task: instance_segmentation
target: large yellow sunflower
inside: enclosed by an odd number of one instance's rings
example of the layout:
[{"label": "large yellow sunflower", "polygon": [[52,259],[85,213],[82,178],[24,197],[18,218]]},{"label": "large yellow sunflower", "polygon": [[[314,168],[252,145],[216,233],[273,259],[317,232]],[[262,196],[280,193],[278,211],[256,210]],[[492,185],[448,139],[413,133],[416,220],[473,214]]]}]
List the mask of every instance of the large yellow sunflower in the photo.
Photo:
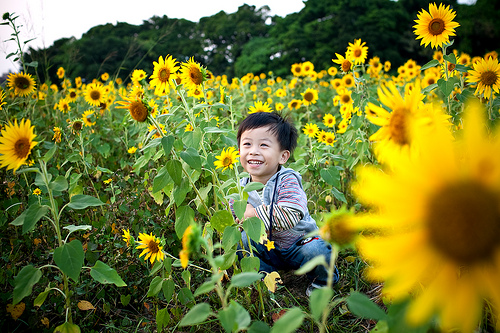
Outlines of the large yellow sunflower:
[{"label": "large yellow sunflower", "polygon": [[105,91],[105,87],[99,82],[94,82],[96,83],[91,83],[86,87],[85,94],[85,99],[91,106],[95,106],[97,107],[101,105],[99,104],[106,102],[107,97]]},{"label": "large yellow sunflower", "polygon": [[125,101],[119,101],[115,102],[121,106],[116,106],[116,108],[128,109],[130,114],[133,119],[139,122],[143,122],[147,120],[147,115],[148,117],[149,111],[148,106],[146,106],[142,99],[133,97],[122,97]]},{"label": "large yellow sunflower", "polygon": [[356,225],[381,230],[357,242],[361,255],[374,265],[368,269],[367,277],[376,281],[385,281],[384,293],[395,300],[412,297],[406,318],[410,323],[417,324],[425,322],[435,314],[439,316],[438,321],[444,330],[457,329],[461,332],[473,332],[477,327],[485,301],[489,301],[496,317],[500,315],[500,223],[500,136],[498,128],[493,136],[488,136],[483,118],[485,111],[477,104],[466,107],[462,140],[454,141],[448,128],[442,124],[437,125],[431,136],[424,132],[415,132],[414,141],[421,147],[419,155],[409,160],[399,159],[397,155],[393,156],[398,161],[390,173],[383,173],[378,167],[365,167],[357,171],[358,182],[353,189],[359,200],[373,208],[373,214],[358,217]]},{"label": "large yellow sunflower", "polygon": [[10,123],[1,131],[0,142],[0,168],[7,167],[7,170],[11,169],[15,172],[19,167],[25,163],[32,149],[38,142],[32,141],[36,136],[34,133],[34,126],[31,126],[31,123],[29,119],[22,119],[18,126],[17,119],[14,124]]},{"label": "large yellow sunflower", "polygon": [[26,74],[23,72],[17,74],[11,73],[8,76],[7,80],[7,84],[11,90],[14,89],[14,94],[17,96],[27,96],[31,94],[35,91],[36,87],[36,81],[32,78],[31,74]]},{"label": "large yellow sunflower", "polygon": [[366,60],[368,52],[368,48],[369,47],[365,46],[366,42],[361,42],[361,39],[356,39],[355,38],[354,43],[349,43],[349,45],[347,48],[347,53],[346,51],[347,58],[349,58],[353,59],[354,63],[357,64],[364,64]]},{"label": "large yellow sunflower", "polygon": [[319,127],[316,124],[312,123],[308,123],[304,126],[303,131],[304,133],[310,137],[313,138],[317,135],[319,131]]},{"label": "large yellow sunflower", "polygon": [[194,90],[201,87],[202,83],[207,80],[207,73],[206,69],[198,63],[194,61],[192,56],[186,63],[182,63],[181,68],[179,76],[184,87],[188,90]]},{"label": "large yellow sunflower", "polygon": [[335,53],[337,57],[337,59],[332,59],[333,62],[339,64],[341,69],[343,73],[346,73],[350,71],[353,67],[354,63],[352,59],[346,53],[346,57],[343,56],[337,53]]},{"label": "large yellow sunflower", "polygon": [[254,105],[249,107],[249,114],[260,112],[271,112],[273,111],[270,106],[267,102],[262,103],[261,101],[258,101],[254,102]]},{"label": "large yellow sunflower", "polygon": [[239,151],[237,150],[233,147],[228,147],[230,148],[224,149],[222,150],[221,155],[217,156],[216,155],[217,161],[214,161],[214,165],[216,166],[216,169],[223,168],[222,172],[223,171],[224,171],[228,168],[233,169],[233,164],[237,163],[237,159],[239,156]]},{"label": "large yellow sunflower", "polygon": [[414,33],[417,35],[416,40],[421,39],[421,45],[424,43],[425,47],[430,43],[432,48],[436,48],[441,47],[444,43],[448,43],[450,36],[455,36],[455,28],[459,26],[459,23],[453,21],[456,15],[455,11],[451,10],[449,5],[445,7],[442,3],[437,7],[435,3],[429,3],[429,12],[422,10],[417,16],[416,25],[412,26],[415,28]]},{"label": "large yellow sunflower", "polygon": [[151,264],[154,264],[155,260],[162,261],[164,258],[163,246],[160,245],[160,239],[156,238],[152,233],[149,235],[145,233],[140,233],[138,243],[141,244],[137,246],[136,249],[143,249],[139,257],[146,255],[143,259],[147,261],[149,257],[149,259]]},{"label": "large yellow sunflower", "polygon": [[303,76],[304,74],[302,67],[302,63],[294,63],[296,64],[292,64],[291,71],[294,76]]},{"label": "large yellow sunflower", "polygon": [[155,88],[155,95],[162,95],[168,92],[170,88],[170,85],[174,85],[172,80],[176,78],[176,74],[175,74],[178,69],[178,62],[171,55],[167,55],[164,60],[162,56],[159,57],[158,62],[153,62],[154,68],[153,73],[150,77],[150,85]]},{"label": "large yellow sunflower", "polygon": [[307,106],[316,103],[318,99],[318,91],[314,89],[310,88],[307,88],[305,92],[301,94],[303,98],[302,103]]},{"label": "large yellow sunflower", "polygon": [[477,87],[474,94],[488,99],[493,97],[493,91],[497,93],[499,92],[500,84],[500,66],[498,60],[491,57],[487,59],[482,59],[473,64],[473,69],[468,71],[467,81],[472,83],[476,83]]}]

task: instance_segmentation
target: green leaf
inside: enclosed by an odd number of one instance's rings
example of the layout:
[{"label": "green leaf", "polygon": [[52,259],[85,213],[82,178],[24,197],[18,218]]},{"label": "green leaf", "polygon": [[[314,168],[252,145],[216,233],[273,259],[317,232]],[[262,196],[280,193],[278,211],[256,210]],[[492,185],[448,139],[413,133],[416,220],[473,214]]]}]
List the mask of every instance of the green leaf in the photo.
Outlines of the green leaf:
[{"label": "green leaf", "polygon": [[175,140],[174,136],[170,135],[169,136],[163,137],[162,136],[161,143],[162,145],[164,150],[165,156],[169,157],[167,156],[169,155],[172,148]]},{"label": "green leaf", "polygon": [[244,190],[246,192],[250,192],[255,190],[259,190],[265,187],[265,185],[259,182],[250,182],[245,185]]},{"label": "green leaf", "polygon": [[43,304],[47,297],[50,291],[50,287],[46,287],[46,289],[38,295],[34,301],[33,306],[35,306],[39,307]]},{"label": "green leaf", "polygon": [[57,145],[55,144],[53,144],[52,148],[47,151],[43,157],[42,160],[47,163],[53,156],[57,148]]},{"label": "green leaf", "polygon": [[257,217],[253,217],[246,219],[243,223],[243,228],[248,236],[253,240],[257,242],[260,240],[262,229],[263,222]]},{"label": "green leaf", "polygon": [[421,69],[420,69],[422,72],[427,69],[433,67],[440,65],[440,62],[438,60],[434,59],[428,62],[428,63],[421,67]]},{"label": "green leaf", "polygon": [[435,84],[432,84],[428,86],[421,90],[421,93],[425,95],[427,94],[433,90],[437,87],[438,87],[437,83],[433,83]]},{"label": "green leaf", "polygon": [[218,211],[213,214],[211,219],[210,220],[211,225],[218,231],[222,233],[226,227],[231,225],[235,222],[232,215],[229,211],[225,210],[220,210],[222,211]]},{"label": "green leaf", "polygon": [[91,230],[92,228],[92,226],[90,225],[81,225],[77,226],[73,225],[68,225],[70,226],[66,226],[62,228],[70,231],[69,232],[70,234],[74,232],[79,231]]},{"label": "green leaf", "polygon": [[191,147],[197,149],[200,147],[200,144],[202,136],[201,129],[199,128],[195,128],[194,131],[185,132],[183,136],[182,141],[187,147]]},{"label": "green leaf", "polygon": [[182,175],[183,177],[182,170],[182,165],[180,161],[176,160],[169,160],[166,164],[167,169],[168,173],[173,181],[174,181],[176,185],[180,185],[182,182]]},{"label": "green leaf", "polygon": [[201,170],[201,159],[196,149],[195,149],[191,147],[186,150],[187,151],[183,151],[180,153],[180,157],[192,168],[196,170]]},{"label": "green leaf", "polygon": [[262,278],[262,274],[254,272],[245,272],[234,275],[233,276],[231,280],[231,286],[240,288],[249,286]]},{"label": "green leaf", "polygon": [[164,281],[162,285],[162,291],[165,299],[168,303],[170,301],[174,292],[175,288],[175,284],[173,280],[172,279],[168,279]]},{"label": "green leaf", "polygon": [[55,328],[54,333],[79,333],[81,332],[80,327],[75,324],[69,323],[70,322],[65,322],[65,323]]},{"label": "green leaf", "polygon": [[233,264],[236,258],[236,250],[234,249],[228,251],[218,258],[221,258],[221,260],[217,261],[217,264],[220,270],[225,270],[230,268]]},{"label": "green leaf", "polygon": [[240,262],[241,268],[243,272],[258,272],[260,267],[260,259],[257,257],[253,256],[249,256],[241,259]]},{"label": "green leaf", "polygon": [[270,328],[265,322],[259,321],[253,321],[251,325],[247,331],[247,333],[266,333],[270,332]]},{"label": "green leaf", "polygon": [[15,305],[21,301],[24,297],[29,296],[32,292],[32,287],[38,282],[42,275],[41,270],[31,265],[26,265],[28,266],[23,267],[16,277],[14,279],[13,302],[13,305]]},{"label": "green leaf", "polygon": [[33,230],[34,229],[37,222],[49,211],[49,207],[36,203],[31,205],[30,206],[27,210],[23,223],[23,234]]},{"label": "green leaf", "polygon": [[221,324],[226,332],[238,332],[246,329],[251,322],[251,319],[250,315],[246,309],[234,300],[233,299],[228,307],[219,312],[217,316]]},{"label": "green leaf", "polygon": [[27,209],[23,211],[15,220],[10,223],[10,225],[19,226],[23,225],[24,223],[25,218],[28,211],[28,209]]},{"label": "green leaf", "polygon": [[439,88],[446,98],[451,94],[453,90],[456,83],[457,83],[457,79],[453,77],[452,77],[447,80],[446,80],[442,78],[437,81],[437,84]]},{"label": "green leaf", "polygon": [[184,178],[183,177],[181,185],[177,186],[174,187],[172,194],[174,201],[177,206],[180,206],[183,202],[188,192],[192,190],[191,184],[190,186],[188,179]]},{"label": "green leaf", "polygon": [[241,238],[241,233],[236,226],[229,226],[224,229],[224,231],[222,239],[222,246],[225,251],[228,251],[238,243]]},{"label": "green leaf", "polygon": [[234,200],[233,206],[235,213],[238,219],[243,220],[247,205],[247,200],[236,200],[235,202]]},{"label": "green leaf", "polygon": [[65,177],[60,175],[58,176],[57,176],[55,180],[49,183],[49,188],[54,191],[62,192],[68,189],[68,183]]},{"label": "green leaf", "polygon": [[367,319],[380,320],[384,320],[387,318],[387,314],[378,306],[373,302],[365,295],[361,293],[357,292],[352,292],[350,296],[347,299],[347,304],[350,310],[354,315]]},{"label": "green leaf", "polygon": [[210,305],[207,303],[198,303],[183,317],[179,324],[179,326],[188,326],[198,324],[204,321],[210,316],[211,312]]},{"label": "green leaf", "polygon": [[327,169],[322,169],[320,170],[320,174],[322,178],[326,183],[335,187],[340,187],[340,174],[339,169],[338,171],[336,167],[331,167]]},{"label": "green leaf", "polygon": [[271,329],[270,333],[288,333],[295,332],[298,327],[300,327],[305,316],[299,308],[293,307],[284,314],[280,319],[276,321]]},{"label": "green leaf", "polygon": [[84,209],[90,206],[100,206],[106,204],[97,198],[87,195],[79,194],[71,197],[70,202],[68,205],[69,208],[74,209]]},{"label": "green leaf", "polygon": [[194,217],[195,215],[194,211],[191,207],[187,206],[182,206],[177,209],[176,213],[175,230],[177,235],[179,239],[181,239],[187,227],[194,221]]},{"label": "green leaf", "polygon": [[85,252],[84,254],[82,243],[78,240],[75,239],[69,243],[67,243],[55,249],[53,254],[54,260],[59,268],[63,271],[62,272],[77,282],[80,274],[81,268],[83,267]]},{"label": "green leaf", "polygon": [[345,203],[347,203],[347,201],[344,194],[337,189],[338,188],[332,187],[331,192],[337,200],[339,200]]},{"label": "green leaf", "polygon": [[333,290],[329,288],[321,288],[313,290],[309,300],[310,306],[311,314],[316,321],[318,321],[322,314],[324,309],[327,307],[333,295]]},{"label": "green leaf", "polygon": [[451,53],[452,54],[444,55],[443,54],[443,58],[449,62],[456,65],[456,61],[457,61],[455,54]]},{"label": "green leaf", "polygon": [[120,300],[121,304],[125,307],[129,304],[132,296],[133,295],[130,294],[126,295],[120,295]]},{"label": "green leaf", "polygon": [[317,266],[322,265],[326,267],[328,267],[324,256],[322,255],[318,255],[306,263],[297,270],[295,272],[296,275],[302,275],[307,273],[314,269]]},{"label": "green leaf", "polygon": [[156,316],[157,332],[162,332],[164,326],[166,328],[168,324],[170,321],[170,316],[168,310],[169,310],[167,306],[166,308],[158,310]]},{"label": "green leaf", "polygon": [[156,193],[160,191],[173,181],[167,169],[166,165],[160,169],[155,177],[153,181],[153,188],[152,193]]},{"label": "green leaf", "polygon": [[213,290],[215,287],[215,282],[211,281],[207,281],[197,288],[194,294],[195,297],[209,292]]},{"label": "green leaf", "polygon": [[164,280],[162,277],[158,276],[157,276],[151,281],[148,292],[146,296],[146,297],[150,297],[157,296],[158,294],[162,289],[162,285]]},{"label": "green leaf", "polygon": [[121,278],[115,270],[104,263],[98,260],[95,265],[91,269],[90,274],[95,280],[103,284],[110,284],[112,283],[119,287],[127,286],[126,284]]}]

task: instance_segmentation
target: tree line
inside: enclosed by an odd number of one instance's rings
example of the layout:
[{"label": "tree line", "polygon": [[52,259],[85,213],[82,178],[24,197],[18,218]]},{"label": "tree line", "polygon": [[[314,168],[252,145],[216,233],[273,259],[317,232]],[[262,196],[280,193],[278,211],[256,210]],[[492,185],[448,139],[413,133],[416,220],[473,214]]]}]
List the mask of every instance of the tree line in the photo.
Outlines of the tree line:
[{"label": "tree line", "polygon": [[[48,80],[56,82],[57,67],[64,66],[67,76],[92,79],[105,72],[126,80],[134,69],[142,69],[149,73],[153,72],[153,61],[157,61],[159,56],[171,55],[179,61],[186,61],[191,58],[205,66],[215,75],[242,76],[249,72],[258,73],[272,71],[277,75],[288,76],[292,64],[310,60],[319,70],[331,67],[335,53],[344,54],[349,42],[359,38],[368,46],[368,58],[377,56],[383,61],[390,61],[394,70],[410,58],[422,65],[431,59],[434,50],[429,47],[425,48],[415,38],[413,26],[418,12],[424,9],[428,11],[428,0],[307,0],[302,11],[282,17],[270,15],[270,9],[267,5],[260,8],[245,4],[239,7],[236,13],[227,13],[223,11],[195,22],[183,19],[153,16],[139,25],[123,23],[100,25],[92,28],[80,38],[62,38],[46,49],[28,49],[25,61],[38,61],[38,67],[30,70],[44,82]],[[458,4],[456,0],[441,2],[450,6],[458,13],[454,21],[459,23],[452,48],[473,56],[482,56],[487,52],[499,49],[500,36],[500,2],[493,0],[479,0],[473,5]]]}]

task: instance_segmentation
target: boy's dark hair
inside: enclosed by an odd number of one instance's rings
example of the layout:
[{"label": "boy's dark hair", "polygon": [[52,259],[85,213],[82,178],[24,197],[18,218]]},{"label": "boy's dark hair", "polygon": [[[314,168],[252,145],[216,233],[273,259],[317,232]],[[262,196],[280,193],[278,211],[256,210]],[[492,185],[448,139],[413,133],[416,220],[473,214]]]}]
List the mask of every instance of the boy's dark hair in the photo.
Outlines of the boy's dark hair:
[{"label": "boy's dark hair", "polygon": [[276,136],[282,150],[288,150],[292,154],[297,145],[298,133],[294,125],[286,118],[275,112],[257,112],[249,115],[243,120],[238,129],[237,136],[238,146],[239,146],[242,133],[249,130],[266,126],[270,126],[269,131]]}]

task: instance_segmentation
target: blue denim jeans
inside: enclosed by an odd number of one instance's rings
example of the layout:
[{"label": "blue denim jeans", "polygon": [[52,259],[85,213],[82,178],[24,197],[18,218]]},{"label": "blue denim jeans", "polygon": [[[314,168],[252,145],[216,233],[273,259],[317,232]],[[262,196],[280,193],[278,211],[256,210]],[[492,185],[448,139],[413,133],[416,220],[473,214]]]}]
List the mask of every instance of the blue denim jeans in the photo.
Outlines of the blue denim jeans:
[{"label": "blue denim jeans", "polygon": [[[251,243],[258,252],[256,254],[254,250],[254,255],[260,259],[260,267],[259,271],[263,271],[268,273],[279,270],[297,270],[310,260],[319,255],[323,255],[329,266],[331,255],[331,245],[316,235],[305,239],[301,238],[287,249],[280,249],[278,248],[268,251],[265,245],[257,243],[252,240]],[[314,269],[307,273],[308,279],[318,285],[322,286],[327,284],[328,274],[327,268],[322,265],[318,265]],[[248,252],[248,238],[243,230],[242,235],[243,245]],[[336,266],[333,278],[333,284],[339,281],[339,273]],[[242,252],[238,250],[238,255],[240,259],[243,257]]]}]

